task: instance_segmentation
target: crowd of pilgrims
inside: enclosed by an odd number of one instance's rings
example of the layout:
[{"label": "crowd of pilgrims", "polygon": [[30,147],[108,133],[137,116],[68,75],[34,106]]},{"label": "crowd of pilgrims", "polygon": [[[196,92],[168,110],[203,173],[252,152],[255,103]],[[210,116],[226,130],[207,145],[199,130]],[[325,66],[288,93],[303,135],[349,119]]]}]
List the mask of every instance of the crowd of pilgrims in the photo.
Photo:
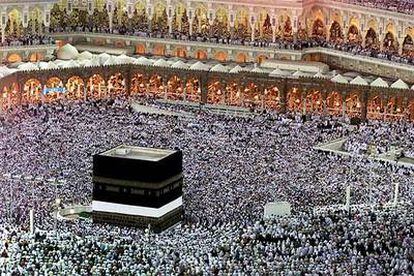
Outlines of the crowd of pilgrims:
[{"label": "crowd of pilgrims", "polygon": [[[414,141],[406,130],[412,128],[412,124],[396,125],[383,122],[376,122],[356,128],[338,118],[315,116],[304,121],[300,115],[256,112],[239,116],[232,113],[220,115],[202,108],[196,109],[152,102],[142,103],[168,110],[176,115],[146,114],[131,107],[131,99],[119,99],[70,102],[59,102],[15,109],[1,114],[0,135],[1,175],[8,173],[24,177],[11,179],[2,176],[0,188],[1,235],[0,260],[0,273],[44,275],[262,275],[334,274],[341,275],[409,275],[414,273],[414,222],[412,170],[376,162],[359,155],[348,157],[323,153],[313,149],[313,145],[346,136],[355,136],[357,144],[373,135],[412,148]],[[157,235],[148,230],[106,225],[95,225],[89,220],[57,221],[58,232],[54,232],[53,212],[56,198],[61,199],[61,208],[77,204],[90,204],[92,191],[91,176],[92,155],[120,144],[182,149],[184,158],[184,219],[181,224]],[[292,216],[262,220],[264,205],[272,201],[287,201],[292,204]],[[40,180],[24,180],[28,174],[36,177],[66,179],[65,183],[59,186]],[[400,192],[399,206],[395,208],[386,207],[393,197],[394,185],[398,181]],[[35,209],[36,234],[32,235],[28,232],[29,209]],[[345,202],[345,189],[351,185],[351,208],[348,212],[341,207]]]},{"label": "crowd of pilgrims", "polygon": [[19,35],[13,34],[15,35],[7,35],[5,38],[4,42],[0,42],[0,47],[11,46],[21,46],[40,45],[45,45],[54,44],[55,40],[48,35],[44,34],[29,34]]},{"label": "crowd of pilgrims", "polygon": [[389,123],[385,126],[378,122],[374,122],[367,125],[361,126],[361,132],[352,133],[347,138],[347,140],[344,145],[344,149],[355,154],[367,154],[369,150],[370,145],[374,145],[376,153],[381,154],[386,153],[394,149],[403,149],[403,155],[409,157],[414,157],[414,149],[412,146],[414,139],[414,130],[411,123],[408,123],[400,120],[399,122]]},{"label": "crowd of pilgrims", "polygon": [[361,6],[365,6],[373,8],[377,8],[399,12],[401,13],[412,14],[414,13],[414,2],[410,0],[335,0],[338,1],[353,4]]},{"label": "crowd of pilgrims", "polygon": [[107,26],[100,26],[91,20],[90,24],[78,24],[74,23],[74,25],[65,27],[60,25],[52,30],[58,32],[71,31],[109,33],[134,36],[173,39],[225,44],[250,46],[255,47],[269,47],[277,49],[299,50],[316,47],[322,47],[359,55],[383,59],[406,64],[414,64],[414,45],[411,40],[408,49],[404,50],[402,54],[398,54],[398,48],[393,44],[386,45],[380,51],[379,44],[387,42],[378,40],[378,45],[369,45],[364,48],[360,40],[351,40],[347,41],[342,38],[326,40],[326,35],[317,35],[310,37],[279,37],[273,42],[271,37],[264,38],[256,38],[252,41],[250,37],[246,37],[246,33],[238,34],[217,34],[218,30],[227,28],[219,25],[213,27],[217,31],[196,33],[191,35],[186,31],[174,31],[170,34],[167,28],[149,29],[147,24],[127,27],[126,25],[116,26],[111,29]]}]

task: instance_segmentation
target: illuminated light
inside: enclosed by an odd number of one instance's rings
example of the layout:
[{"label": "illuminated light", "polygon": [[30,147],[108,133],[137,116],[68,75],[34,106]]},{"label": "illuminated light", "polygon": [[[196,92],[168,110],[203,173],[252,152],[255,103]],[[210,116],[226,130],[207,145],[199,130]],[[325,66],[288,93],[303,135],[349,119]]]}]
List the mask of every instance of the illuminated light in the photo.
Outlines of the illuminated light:
[{"label": "illuminated light", "polygon": [[276,97],[275,100],[278,101],[280,100],[279,97]]},{"label": "illuminated light", "polygon": [[318,99],[316,102],[317,105],[320,105],[320,101]]},{"label": "illuminated light", "polygon": [[296,103],[300,103],[300,99],[296,99],[295,101]]},{"label": "illuminated light", "polygon": [[398,113],[402,111],[400,110],[402,109],[398,108],[396,110]]},{"label": "illuminated light", "polygon": [[381,108],[378,106],[376,109],[379,111]]},{"label": "illuminated light", "polygon": [[256,101],[259,100],[259,96],[257,94],[254,98]]},{"label": "illuminated light", "polygon": [[335,102],[335,106],[339,107],[340,106],[339,102]]},{"label": "illuminated light", "polygon": [[360,108],[361,106],[362,105],[358,102],[356,106],[358,107],[356,108]]}]

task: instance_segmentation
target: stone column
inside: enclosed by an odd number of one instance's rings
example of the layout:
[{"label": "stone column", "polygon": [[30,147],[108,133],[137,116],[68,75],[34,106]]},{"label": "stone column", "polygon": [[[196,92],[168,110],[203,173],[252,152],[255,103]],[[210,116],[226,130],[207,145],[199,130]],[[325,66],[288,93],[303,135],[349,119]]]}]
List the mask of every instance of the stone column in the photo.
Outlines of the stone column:
[{"label": "stone column", "polygon": [[345,120],[346,114],[346,98],[343,94],[342,96],[342,100],[343,98],[342,105],[342,115]]},{"label": "stone column", "polygon": [[405,38],[401,37],[403,38],[398,38],[398,40],[397,40],[399,44],[398,47],[398,54],[401,55],[403,54],[403,45]]},{"label": "stone column", "polygon": [[146,14],[147,12],[148,24],[148,30],[150,34],[152,31],[152,21],[154,13],[154,7],[152,5],[148,5],[147,7],[147,11]]},{"label": "stone column", "polygon": [[51,14],[50,16],[51,7],[47,6],[46,8],[45,6],[44,13],[44,23],[43,21],[45,28],[45,32],[49,33],[50,23],[50,18]]},{"label": "stone column", "polygon": [[193,29],[194,15],[194,11],[191,9],[187,8],[187,15],[189,22],[189,34],[191,37],[193,33]]},{"label": "stone column", "polygon": [[304,92],[303,90],[301,94],[302,102],[302,114],[305,115],[306,115],[307,103],[306,91],[304,88]]},{"label": "stone column", "polygon": [[229,5],[229,17],[228,28],[231,35],[231,38],[235,37],[234,36],[235,17],[235,15],[231,5]]},{"label": "stone column", "polygon": [[384,50],[384,41],[383,41],[385,37],[385,36],[382,32],[379,36],[379,40],[380,48],[381,51]]},{"label": "stone column", "polygon": [[364,121],[365,121],[367,117],[368,99],[368,95],[369,91],[368,89],[364,89],[363,91],[362,89],[361,100],[361,120]]},{"label": "stone column", "polygon": [[210,28],[209,31],[211,37],[213,33],[212,30],[213,32],[213,30],[211,26],[214,24],[214,21],[216,17],[215,12],[213,9],[210,9],[208,13],[208,20]]},{"label": "stone column", "polygon": [[111,33],[113,29],[113,14],[114,10],[113,3],[111,2],[107,2],[107,9],[109,21],[109,27]]},{"label": "stone column", "polygon": [[1,27],[1,36],[2,34],[1,40],[3,44],[5,41],[5,32],[7,21],[7,15],[6,10],[3,6],[3,10],[1,12],[1,23],[0,21]]},{"label": "stone column", "polygon": [[169,5],[167,9],[167,18],[169,33],[171,35],[173,30],[173,26],[174,12],[174,7],[170,5]]},{"label": "stone column", "polygon": [[274,43],[276,40],[277,22],[277,16],[273,13],[271,17],[272,34],[272,42]]},{"label": "stone column", "polygon": [[296,41],[298,32],[298,16],[295,15],[293,18],[292,25],[292,35],[295,41]]},{"label": "stone column", "polygon": [[287,79],[283,79],[283,83],[280,90],[279,91],[279,97],[280,111],[281,113],[285,113],[286,111],[286,98],[288,86],[287,85]]},{"label": "stone column", "polygon": [[255,27],[257,20],[256,15],[252,14],[250,16],[251,33],[251,40],[252,42],[255,41]]}]

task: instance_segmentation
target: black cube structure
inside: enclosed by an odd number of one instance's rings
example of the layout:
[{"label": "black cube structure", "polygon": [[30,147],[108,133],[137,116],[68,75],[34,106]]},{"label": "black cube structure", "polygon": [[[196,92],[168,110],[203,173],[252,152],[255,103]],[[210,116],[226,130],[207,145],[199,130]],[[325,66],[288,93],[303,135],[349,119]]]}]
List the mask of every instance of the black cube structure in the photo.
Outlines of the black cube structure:
[{"label": "black cube structure", "polygon": [[94,222],[133,226],[145,229],[150,223],[152,231],[159,232],[175,224],[181,220],[183,215],[182,200],[182,185],[183,181],[182,166],[182,152],[178,150],[171,150],[137,147],[122,145],[93,156],[93,186],[92,217]]}]

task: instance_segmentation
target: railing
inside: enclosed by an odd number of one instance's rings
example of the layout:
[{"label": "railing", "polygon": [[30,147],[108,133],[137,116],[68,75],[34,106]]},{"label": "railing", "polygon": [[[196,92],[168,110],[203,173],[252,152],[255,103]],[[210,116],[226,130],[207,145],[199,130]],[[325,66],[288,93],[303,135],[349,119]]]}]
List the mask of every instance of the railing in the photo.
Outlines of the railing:
[{"label": "railing", "polygon": [[0,46],[0,52],[3,51],[11,52],[12,51],[23,51],[27,50],[31,51],[35,50],[54,49],[57,47],[56,44],[39,44],[37,45],[24,45],[6,46]]},{"label": "railing", "polygon": [[202,42],[191,40],[182,40],[167,38],[163,38],[145,37],[125,35],[100,33],[84,32],[77,32],[73,33],[56,33],[51,36],[55,37],[68,36],[75,36],[89,38],[112,39],[118,39],[133,41],[154,43],[174,45],[183,45],[203,48],[207,47],[225,49],[235,51],[248,51],[290,55],[301,56],[305,54],[311,54],[320,53],[334,56],[338,56],[350,59],[376,64],[387,67],[392,67],[397,69],[408,70],[414,73],[414,65],[397,62],[384,59],[361,55],[351,53],[329,48],[318,47],[308,48],[300,50],[282,49],[270,46],[266,47],[257,47],[248,45],[232,44],[226,44],[207,42]]}]

